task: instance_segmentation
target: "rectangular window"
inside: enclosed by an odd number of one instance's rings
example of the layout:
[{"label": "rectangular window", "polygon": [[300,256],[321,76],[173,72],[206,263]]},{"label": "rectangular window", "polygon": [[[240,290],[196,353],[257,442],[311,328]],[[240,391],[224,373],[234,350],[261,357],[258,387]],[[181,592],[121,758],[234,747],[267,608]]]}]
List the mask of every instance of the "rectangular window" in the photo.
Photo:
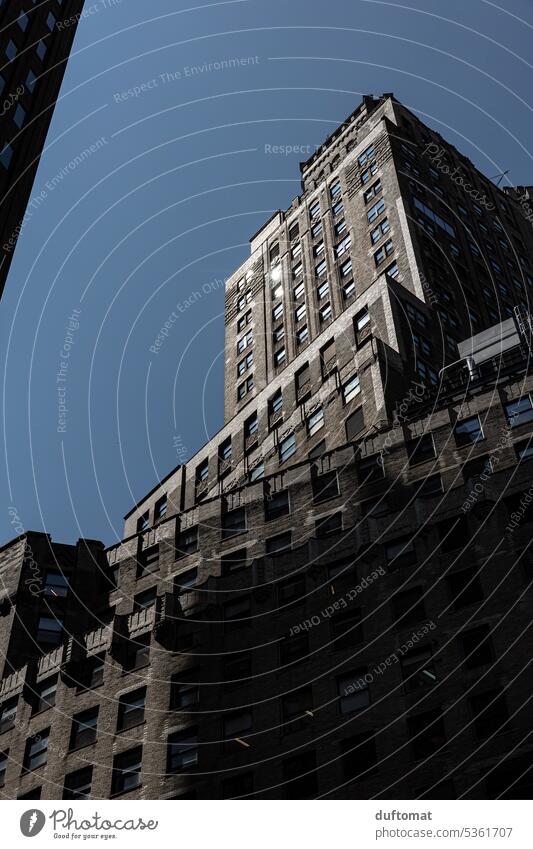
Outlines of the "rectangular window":
[{"label": "rectangular window", "polygon": [[327,272],[327,264],[326,260],[322,260],[315,268],[315,276],[318,278]]},{"label": "rectangular window", "polygon": [[453,226],[443,219],[428,206],[417,198],[413,197],[415,208],[419,210],[423,215],[442,229],[453,238],[456,239],[456,233]]},{"label": "rectangular window", "polygon": [[312,221],[320,215],[320,205],[319,201],[315,201],[309,208],[309,216],[311,220]]},{"label": "rectangular window", "polygon": [[246,511],[245,507],[240,507],[235,509],[227,511],[223,511],[222,516],[222,539],[227,539],[245,532],[247,531],[246,522]]},{"label": "rectangular window", "polygon": [[142,756],[142,745],[134,748],[115,756],[113,760],[112,795],[130,791],[140,786],[141,780]]},{"label": "rectangular window", "polygon": [[97,731],[98,714],[99,708],[97,706],[78,714],[73,717],[70,740],[70,750],[77,749],[95,742]]},{"label": "rectangular window", "polygon": [[418,464],[426,461],[436,456],[435,448],[432,435],[430,434],[425,434],[419,437],[406,441],[406,449],[409,461],[409,466],[412,467]]},{"label": "rectangular window", "polygon": [[388,239],[374,254],[374,259],[376,267],[379,267],[388,257],[394,250],[392,239]]},{"label": "rectangular window", "polygon": [[413,566],[416,562],[416,552],[413,540],[410,536],[406,536],[385,544],[385,554],[388,567],[390,571],[404,567]]},{"label": "rectangular window", "polygon": [[284,347],[274,353],[274,363],[277,368],[284,363],[286,358],[286,351]]},{"label": "rectangular window", "polygon": [[330,188],[330,197],[333,201],[334,200],[341,194],[341,186],[339,181],[336,181]]},{"label": "rectangular window", "polygon": [[318,475],[316,474],[312,476],[312,485],[313,499],[314,503],[320,503],[334,497],[339,496],[339,488],[337,472],[335,470]]},{"label": "rectangular window", "polygon": [[284,439],[279,443],[279,457],[280,463],[284,463],[288,459],[296,452],[297,443],[296,440],[296,434],[292,433]]},{"label": "rectangular window", "polygon": [[374,454],[361,457],[359,461],[359,479],[361,483],[370,483],[382,479],[385,473],[384,468],[383,455],[379,452]]},{"label": "rectangular window", "polygon": [[142,533],[146,531],[150,527],[149,516],[149,512],[146,512],[137,519],[137,533]]},{"label": "rectangular window", "polygon": [[177,535],[176,542],[176,558],[186,556],[195,552],[198,550],[198,526],[193,526],[193,527],[181,529]]},{"label": "rectangular window", "polygon": [[372,244],[376,244],[385,234],[389,232],[390,228],[390,224],[388,218],[384,218],[380,224],[372,231],[370,235]]},{"label": "rectangular window", "polygon": [[324,425],[324,411],[322,407],[309,416],[306,423],[307,428],[307,432],[308,438],[312,436],[320,430]]},{"label": "rectangular window", "polygon": [[271,521],[290,514],[289,494],[287,490],[283,490],[265,496],[265,501],[264,505],[265,511],[265,521]]},{"label": "rectangular window", "polygon": [[317,298],[319,301],[325,299],[329,294],[329,284],[327,280],[317,287]]},{"label": "rectangular window", "polygon": [[383,198],[379,198],[381,199],[376,203],[368,210],[367,215],[368,223],[373,223],[385,210],[385,202]]},{"label": "rectangular window", "polygon": [[265,466],[264,462],[258,462],[249,472],[249,481],[252,483],[263,478],[265,471]]},{"label": "rectangular window", "polygon": [[88,800],[90,797],[92,782],[93,767],[89,766],[70,773],[65,776],[62,796],[63,800]]},{"label": "rectangular window", "polygon": [[297,285],[293,290],[294,300],[298,300],[299,298],[304,296],[305,292],[305,285],[303,281]]},{"label": "rectangular window", "polygon": [[358,375],[355,375],[343,385],[342,390],[343,404],[346,405],[352,400],[359,394],[361,390],[360,385],[360,380]]},{"label": "rectangular window", "polygon": [[321,241],[313,247],[313,256],[318,257],[324,253],[325,247],[324,243],[325,242]]},{"label": "rectangular window", "polygon": [[139,557],[138,577],[151,574],[159,569],[159,545],[157,544],[141,551]]},{"label": "rectangular window", "polygon": [[515,444],[514,446],[515,452],[518,462],[522,463],[527,461],[533,459],[533,445],[531,440],[526,440]]},{"label": "rectangular window", "polygon": [[330,302],[322,307],[319,311],[319,317],[322,324],[328,322],[332,317],[332,308]]},{"label": "rectangular window", "polygon": [[251,330],[238,340],[237,345],[237,349],[238,353],[242,353],[245,349],[247,347],[251,345],[253,340],[253,331]]},{"label": "rectangular window", "polygon": [[265,544],[265,553],[271,555],[290,549],[292,544],[292,536],[290,531],[266,539]]},{"label": "rectangular window", "polygon": [[337,258],[341,257],[351,246],[351,237],[352,236],[348,235],[340,242],[335,246],[334,251]]},{"label": "rectangular window", "polygon": [[367,162],[374,154],[374,145],[370,145],[370,146],[366,148],[364,152],[358,157],[358,163],[360,167],[364,166]]},{"label": "rectangular window", "polygon": [[296,308],[294,315],[295,319],[295,322],[299,322],[306,318],[306,308],[305,304],[302,304]]},{"label": "rectangular window", "polygon": [[245,381],[238,386],[237,394],[238,400],[242,400],[247,394],[253,390],[254,386],[254,380],[253,375],[248,377]]},{"label": "rectangular window", "polygon": [[14,727],[17,711],[18,701],[18,697],[13,697],[2,704],[0,715],[0,733],[10,730]]},{"label": "rectangular window", "polygon": [[154,520],[155,522],[159,521],[165,517],[167,513],[167,496],[166,494],[159,498],[156,502],[154,508]]},{"label": "rectangular window", "polygon": [[382,188],[381,180],[379,179],[363,193],[363,197],[365,204],[368,203],[381,192]]},{"label": "rectangular window", "polygon": [[337,688],[340,713],[346,715],[365,708],[370,704],[370,696],[368,684],[365,680],[365,676],[367,672],[366,668],[363,668],[337,678]]},{"label": "rectangular window", "polygon": [[143,687],[129,693],[120,696],[118,710],[117,731],[128,729],[140,724],[144,721],[146,696],[146,687]]},{"label": "rectangular window", "polygon": [[37,642],[43,645],[52,646],[56,646],[60,644],[63,638],[63,621],[62,617],[56,616],[52,617],[40,616],[38,623],[37,634]]},{"label": "rectangular window", "polygon": [[251,437],[257,434],[258,430],[258,422],[257,415],[258,414],[254,413],[245,421],[244,426],[244,432],[245,440],[247,440]]},{"label": "rectangular window", "polygon": [[247,369],[253,365],[253,352],[251,352],[238,363],[237,370],[238,376],[242,376]]},{"label": "rectangular window", "polygon": [[272,313],[272,319],[273,321],[277,321],[279,319],[283,316],[283,305],[284,304],[280,303],[273,308]]},{"label": "rectangular window", "polygon": [[334,534],[342,532],[342,512],[338,512],[331,515],[317,519],[315,523],[315,533],[318,539]]},{"label": "rectangular window", "polygon": [[24,760],[24,768],[27,772],[33,770],[47,763],[48,746],[50,729],[40,731],[26,741]]},{"label": "rectangular window", "polygon": [[58,679],[57,674],[44,680],[35,685],[35,693],[33,698],[32,713],[38,713],[49,708],[54,706],[56,698]]},{"label": "rectangular window", "polygon": [[484,439],[484,436],[479,417],[480,416],[476,415],[456,422],[454,429],[455,438],[458,446],[472,445]]},{"label": "rectangular window", "polygon": [[221,572],[223,576],[228,575],[246,568],[247,564],[247,552],[245,548],[223,555],[221,558]]},{"label": "rectangular window", "polygon": [[350,280],[342,289],[342,295],[344,300],[348,300],[350,298],[355,295],[356,289],[355,284],[353,280]]},{"label": "rectangular window", "polygon": [[336,217],[341,214],[343,213],[344,209],[342,200],[340,200],[332,206],[332,213],[334,217]]},{"label": "rectangular window", "polygon": [[508,424],[512,427],[516,427],[533,421],[533,408],[530,395],[525,396],[520,398],[506,403],[504,408]]}]

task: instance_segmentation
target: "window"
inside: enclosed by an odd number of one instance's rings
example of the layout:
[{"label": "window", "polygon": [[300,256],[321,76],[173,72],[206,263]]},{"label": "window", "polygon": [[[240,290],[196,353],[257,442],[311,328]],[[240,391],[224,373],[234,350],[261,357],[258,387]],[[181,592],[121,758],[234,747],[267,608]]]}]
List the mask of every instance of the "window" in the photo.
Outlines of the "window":
[{"label": "window", "polygon": [[265,509],[265,520],[270,521],[274,519],[280,518],[290,513],[289,494],[287,490],[283,490],[281,491],[272,493],[271,495],[266,494],[264,507]]},{"label": "window", "polygon": [[376,160],[370,164],[370,167],[364,170],[361,174],[361,184],[364,185],[369,182],[372,176],[376,174],[378,170],[378,166]]},{"label": "window", "polygon": [[14,697],[3,703],[0,714],[0,734],[13,728],[15,724],[16,714],[17,713],[18,697]]},{"label": "window", "polygon": [[516,455],[518,462],[525,462],[529,460],[533,459],[533,445],[530,440],[526,440],[515,444],[514,446]]},{"label": "window", "polygon": [[323,517],[315,521],[315,533],[318,538],[322,538],[331,534],[342,532],[342,512],[338,512],[329,516]]},{"label": "window", "polygon": [[316,755],[314,751],[309,751],[286,759],[282,763],[282,774],[283,778],[282,791],[285,799],[311,799],[316,797],[318,793],[318,787],[316,771]]},{"label": "window", "polygon": [[425,609],[423,597],[423,591],[420,586],[410,589],[395,593],[392,597],[391,601],[392,615],[394,623],[399,627],[404,628],[410,625],[414,625],[425,618]]},{"label": "window", "polygon": [[311,235],[313,239],[314,239],[320,236],[322,232],[322,223],[323,222],[319,221],[318,222],[314,224],[311,228]]},{"label": "window", "polygon": [[454,432],[457,445],[461,447],[462,446],[475,444],[484,439],[483,431],[481,425],[480,420],[478,415],[456,422]]},{"label": "window", "polygon": [[273,321],[275,321],[279,319],[283,316],[283,305],[284,304],[280,303],[273,308],[272,313],[272,317]]},{"label": "window", "polygon": [[352,271],[353,263],[351,258],[342,263],[339,267],[339,272],[342,280],[348,276],[351,275]]},{"label": "window", "polygon": [[456,549],[466,547],[470,541],[470,537],[468,525],[468,521],[465,515],[457,516],[453,516],[447,519],[438,522],[437,527],[440,539],[441,549],[442,553],[447,553]]},{"label": "window", "polygon": [[5,53],[9,61],[13,61],[16,56],[18,52],[18,49],[14,41],[11,38],[8,43],[6,48]]},{"label": "window", "polygon": [[160,498],[156,501],[154,509],[154,521],[159,521],[165,517],[167,512],[167,498],[166,494]]},{"label": "window", "polygon": [[481,739],[488,737],[502,730],[502,727],[508,722],[508,713],[504,694],[499,688],[473,697],[469,699],[474,720],[474,727],[477,737]]},{"label": "window", "polygon": [[234,572],[239,571],[247,566],[247,555],[246,548],[245,548],[223,555],[221,558],[221,572],[223,576],[231,574]]},{"label": "window", "polygon": [[224,690],[230,690],[242,685],[244,681],[248,680],[252,674],[251,652],[245,651],[226,655],[223,659],[223,672]]},{"label": "window", "polygon": [[265,471],[265,466],[264,462],[259,462],[250,470],[249,475],[249,481],[252,483],[263,478]]},{"label": "window", "polygon": [[301,634],[289,636],[288,634],[282,639],[279,645],[279,662],[280,666],[284,666],[293,664],[309,655],[309,639],[307,631]]},{"label": "window", "polygon": [[379,179],[363,193],[363,197],[365,204],[368,203],[381,192],[382,188],[381,180]]},{"label": "window", "polygon": [[342,758],[342,769],[345,780],[354,781],[360,779],[366,779],[371,774],[376,772],[378,762],[374,732],[370,731],[365,733],[359,734],[350,738],[343,740],[341,744]]},{"label": "window", "polygon": [[24,32],[27,28],[29,21],[27,14],[23,11],[17,19],[17,23],[21,30]]},{"label": "window", "polygon": [[333,644],[332,648],[336,651],[342,649],[351,648],[355,645],[363,641],[363,632],[361,622],[361,610],[349,608],[333,615],[330,620],[331,638]]},{"label": "window", "polygon": [[47,763],[47,755],[50,729],[48,728],[39,732],[35,735],[29,738],[26,742],[24,761],[24,768],[27,772],[33,770]]},{"label": "window", "polygon": [[318,278],[327,272],[327,264],[326,260],[322,260],[315,268],[315,276]]},{"label": "window", "polygon": [[55,705],[58,678],[57,675],[48,678],[40,682],[35,685],[35,693],[33,697],[32,713],[38,713]]},{"label": "window", "polygon": [[276,392],[269,400],[269,415],[273,416],[281,412],[283,408],[283,401],[282,390],[280,387]]},{"label": "window", "polygon": [[149,520],[149,512],[146,512],[137,519],[137,533],[142,533],[146,531],[150,527]]},{"label": "window", "polygon": [[257,434],[258,430],[258,422],[257,415],[258,414],[254,413],[245,421],[244,426],[244,433],[245,439],[249,439],[253,435]]},{"label": "window", "polygon": [[248,772],[232,776],[224,779],[221,783],[221,799],[236,799],[253,794],[254,787],[253,772]]},{"label": "window", "polygon": [[237,370],[238,376],[242,376],[245,371],[253,365],[253,351],[248,354],[238,363]]},{"label": "window", "polygon": [[325,282],[318,286],[316,291],[317,293],[317,298],[319,301],[325,299],[329,294],[329,284],[327,280]]},{"label": "window", "polygon": [[384,476],[384,467],[383,458],[381,452],[373,454],[360,458],[359,463],[359,479],[361,483],[369,483],[377,480],[381,480]]},{"label": "window", "polygon": [[533,421],[533,406],[531,402],[531,397],[528,395],[506,403],[504,408],[508,424],[512,427],[516,427]]},{"label": "window", "polygon": [[283,364],[286,358],[286,351],[284,347],[281,348],[274,353],[274,363],[276,367],[278,367]]},{"label": "window", "polygon": [[12,146],[8,144],[4,144],[4,146],[0,154],[0,162],[5,169],[8,169],[12,160],[13,152]]},{"label": "window", "polygon": [[233,630],[250,626],[251,606],[250,596],[242,596],[235,600],[229,601],[224,604],[224,621],[226,630]]},{"label": "window", "polygon": [[476,569],[473,568],[451,573],[447,578],[447,581],[453,606],[455,610],[477,603],[483,600],[483,590]]},{"label": "window", "polygon": [[155,603],[157,596],[157,592],[156,587],[152,587],[134,596],[134,612],[136,612],[149,607]]},{"label": "window", "polygon": [[[303,274],[303,266],[302,262],[299,262],[292,270],[292,276],[293,280],[297,279],[299,275]],[[279,294],[277,289],[275,294],[277,298],[282,296],[282,294],[281,289],[280,287]]]},{"label": "window", "polygon": [[139,557],[139,577],[151,574],[159,569],[159,545],[157,544],[141,551]]},{"label": "window", "polygon": [[221,443],[219,447],[218,454],[219,459],[220,463],[224,463],[230,460],[232,456],[232,446],[231,437],[229,437]]},{"label": "window", "polygon": [[146,687],[143,687],[121,696],[119,701],[117,727],[117,731],[128,729],[140,724],[144,721],[146,696]]},{"label": "window", "polygon": [[81,689],[91,689],[100,685],[104,681],[105,661],[105,654],[99,654],[88,658],[82,672],[80,686]]},{"label": "window", "polygon": [[254,386],[254,380],[253,376],[250,376],[242,383],[238,386],[237,394],[238,400],[242,400],[247,394],[253,390]]},{"label": "window", "polygon": [[285,329],[283,325],[281,325],[274,330],[273,335],[273,342],[275,346],[284,339],[285,333]]},{"label": "window", "polygon": [[322,502],[339,495],[339,489],[337,473],[336,471],[332,471],[319,475],[312,475],[312,484],[313,500],[316,504]]},{"label": "window", "polygon": [[493,662],[493,653],[490,635],[491,631],[489,626],[482,625],[461,633],[458,638],[462,654],[464,658],[464,665],[466,669],[474,669]]},{"label": "window", "polygon": [[282,734],[288,734],[298,731],[305,727],[313,716],[313,710],[312,689],[309,685],[282,697]]},{"label": "window", "polygon": [[63,636],[63,618],[56,616],[54,617],[40,616],[38,623],[37,636],[37,641],[42,644],[51,646],[58,645],[61,643]]},{"label": "window", "polygon": [[330,196],[332,200],[334,200],[340,195],[341,191],[341,186],[339,181],[336,181],[335,183],[330,186]]},{"label": "window", "polygon": [[25,120],[26,112],[22,105],[18,104],[16,108],[13,116],[13,120],[17,127],[21,128]]},{"label": "window", "polygon": [[297,222],[296,222],[289,227],[288,236],[290,242],[291,242],[298,237],[299,233],[299,226]]},{"label": "window", "polygon": [[222,539],[228,539],[239,534],[246,532],[246,511],[245,506],[230,510],[223,510],[222,515]]},{"label": "window", "polygon": [[387,258],[394,250],[392,239],[388,239],[374,254],[374,259],[376,267],[382,264]]},{"label": "window", "polygon": [[324,426],[324,412],[323,408],[319,408],[307,418],[306,424],[307,428],[307,433],[308,437],[312,437],[316,433]]},{"label": "window", "polygon": [[395,261],[384,270],[384,274],[385,274],[394,279],[398,278],[399,271],[398,266],[396,261]]},{"label": "window", "polygon": [[420,647],[409,651],[401,657],[402,676],[405,683],[405,688],[406,692],[411,692],[435,683],[437,679],[431,648],[429,647]]},{"label": "window", "polygon": [[342,233],[346,231],[347,227],[347,225],[345,219],[341,219],[334,227],[334,232],[336,236],[338,236],[342,235]]},{"label": "window", "polygon": [[9,758],[9,751],[2,751],[0,754],[0,787],[4,787],[5,783],[5,779],[6,775]]},{"label": "window", "polygon": [[431,344],[422,335],[417,332],[412,331],[412,337],[413,341],[417,354],[422,354],[429,357],[432,355],[432,351]]},{"label": "window", "polygon": [[78,714],[73,717],[70,740],[70,749],[77,749],[95,742],[97,730],[98,712],[99,708],[97,706]]},{"label": "window", "polygon": [[385,557],[390,571],[397,569],[414,565],[416,562],[416,552],[413,540],[410,536],[406,536],[385,544]]},{"label": "window", "polygon": [[428,460],[436,456],[435,448],[432,435],[430,434],[425,434],[419,437],[406,441],[406,449],[408,454],[409,466],[412,467]]},{"label": "window", "polygon": [[364,419],[362,406],[349,416],[348,416],[345,422],[346,434],[347,441],[351,441],[354,440],[364,427]]},{"label": "window", "polygon": [[222,724],[223,738],[225,742],[232,741],[239,743],[246,739],[253,726],[252,710],[239,710],[224,718]]},{"label": "window", "polygon": [[195,552],[198,550],[198,526],[192,526],[194,527],[185,528],[179,531],[176,540],[176,558],[186,556]]},{"label": "window", "polygon": [[252,312],[250,309],[245,315],[240,318],[237,323],[237,331],[240,332],[251,322],[252,318]]},{"label": "window", "polygon": [[347,300],[355,294],[356,289],[355,284],[353,280],[350,280],[342,289],[342,295],[344,300]]},{"label": "window", "polygon": [[368,210],[367,215],[368,223],[373,223],[385,210],[385,202],[383,198],[379,198],[381,199],[376,203]]},{"label": "window", "polygon": [[342,388],[342,392],[343,402],[345,406],[347,404],[360,393],[360,380],[358,375],[354,375],[350,380],[346,382]]},{"label": "window", "polygon": [[150,661],[150,634],[146,634],[130,640],[126,643],[124,659],[124,669],[129,671],[141,668],[148,665]]},{"label": "window", "polygon": [[440,708],[438,708],[408,719],[407,721],[413,756],[416,759],[428,758],[442,747],[446,741],[444,725]]},{"label": "window", "polygon": [[298,346],[303,345],[307,340],[309,336],[309,333],[307,325],[305,325],[297,331],[296,336],[296,341]]},{"label": "window", "polygon": [[372,231],[370,235],[372,244],[376,244],[382,237],[384,235],[389,232],[390,228],[390,224],[388,218],[384,218],[380,224]]},{"label": "window", "polygon": [[367,164],[368,159],[374,155],[374,145],[370,145],[370,146],[366,148],[364,152],[358,157],[358,162],[359,166],[363,166]]},{"label": "window", "polygon": [[454,227],[443,219],[428,206],[417,198],[413,197],[415,208],[419,210],[423,215],[442,229],[453,238],[456,239],[456,233]]},{"label": "window", "polygon": [[278,553],[291,548],[292,542],[292,535],[290,531],[265,539],[265,552],[270,555]]},{"label": "window", "polygon": [[33,788],[28,792],[18,796],[17,797],[18,800],[35,800],[41,798],[42,789],[41,785],[37,787]]},{"label": "window", "polygon": [[309,208],[309,216],[311,220],[312,221],[320,215],[320,205],[319,201],[315,201]]},{"label": "window", "polygon": [[47,17],[46,22],[47,26],[50,31],[51,32],[54,28],[56,23],[56,19],[54,15],[50,12]]},{"label": "window", "polygon": [[142,756],[142,745],[134,748],[115,756],[113,760],[112,795],[130,791],[140,786],[141,780]]},{"label": "window", "polygon": [[416,488],[416,498],[431,497],[442,494],[443,489],[442,486],[442,480],[440,474],[435,474],[415,482],[414,485]]},{"label": "window", "polygon": [[296,452],[297,444],[296,438],[296,434],[292,433],[281,441],[279,444],[279,457],[280,463],[284,463],[288,459]]},{"label": "window", "polygon": [[46,576],[44,590],[44,595],[48,597],[57,598],[64,598],[67,596],[69,588],[69,581],[68,577],[61,573],[57,572],[49,572]]},{"label": "window", "polygon": [[313,256],[318,257],[324,253],[325,247],[324,243],[325,242],[321,241],[313,247]]},{"label": "window", "polygon": [[93,767],[89,766],[65,775],[62,798],[65,800],[85,800],[90,799],[92,780]]},{"label": "window", "polygon": [[322,307],[319,311],[319,317],[321,323],[325,323],[332,318],[332,309],[331,304],[328,303]]},{"label": "window", "polygon": [[342,213],[344,209],[342,200],[340,200],[332,206],[332,213],[334,217],[338,216]]},{"label": "window", "polygon": [[357,344],[360,345],[369,337],[371,333],[370,318],[368,310],[364,309],[357,314],[354,319],[354,330]]},{"label": "window", "polygon": [[339,707],[341,714],[345,715],[367,707],[370,703],[370,697],[368,685],[364,679],[367,672],[366,668],[363,668],[337,678],[337,689],[339,700]]},{"label": "window", "polygon": [[294,299],[297,300],[304,295],[305,291],[305,285],[303,281],[297,285],[294,289],[293,291]]},{"label": "window", "polygon": [[43,61],[47,51],[47,47],[45,43],[43,41],[39,41],[36,50],[38,57]]},{"label": "window", "polygon": [[341,256],[350,248],[351,244],[351,237],[352,236],[348,235],[340,242],[335,246],[334,251],[337,258]]},{"label": "window", "polygon": [[253,340],[253,331],[251,330],[238,340],[237,345],[237,349],[238,353],[242,353],[245,349],[247,347],[251,345]]},{"label": "window", "polygon": [[297,322],[299,322],[305,319],[306,313],[306,308],[305,304],[301,304],[295,311],[295,315],[294,313],[296,323]]}]

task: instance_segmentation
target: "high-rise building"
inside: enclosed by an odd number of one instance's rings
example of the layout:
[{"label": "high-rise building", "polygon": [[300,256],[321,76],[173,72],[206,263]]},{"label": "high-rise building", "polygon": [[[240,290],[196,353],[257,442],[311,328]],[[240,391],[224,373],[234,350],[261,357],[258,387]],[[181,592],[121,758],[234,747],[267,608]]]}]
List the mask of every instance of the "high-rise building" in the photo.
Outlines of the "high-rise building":
[{"label": "high-rise building", "polygon": [[[531,697],[531,474],[533,418],[529,302],[533,289],[533,238],[526,208],[527,189],[504,192],[390,95],[367,98],[302,167],[302,193],[286,212],[277,212],[251,240],[251,255],[226,283],[225,425],[193,458],[173,471],[126,515],[123,542],[103,552],[96,542],[79,541],[76,551],[93,557],[95,579],[87,589],[72,557],[46,539],[42,555],[28,556],[29,537],[13,541],[0,552],[0,576],[10,576],[1,606],[5,660],[0,699],[0,741],[6,798],[457,798],[524,797],[532,792],[533,757],[527,708]],[[45,560],[39,586],[61,583],[62,600],[31,594],[29,564]]]},{"label": "high-rise building", "polygon": [[0,296],[4,288],[11,261],[24,219],[40,157],[42,153],[78,22],[82,12],[84,0],[11,0],[1,0],[0,5],[0,255]]}]

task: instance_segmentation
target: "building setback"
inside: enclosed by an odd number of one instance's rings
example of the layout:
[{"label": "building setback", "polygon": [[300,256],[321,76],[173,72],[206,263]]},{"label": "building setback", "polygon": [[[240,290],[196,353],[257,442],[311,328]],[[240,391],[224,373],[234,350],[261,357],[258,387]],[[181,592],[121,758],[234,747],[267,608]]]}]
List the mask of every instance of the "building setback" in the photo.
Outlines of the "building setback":
[{"label": "building setback", "polygon": [[531,475],[533,406],[531,400],[529,300],[533,291],[533,239],[523,200],[526,189],[500,191],[453,147],[389,95],[367,98],[302,166],[302,193],[286,212],[278,211],[251,240],[251,255],[225,284],[225,426],[193,458],[173,471],[126,515],[123,542],[106,550],[93,540],[60,547],[44,535],[28,534],[4,546],[0,554],[0,644],[5,647],[0,695],[0,790],[4,798],[466,798],[527,797],[533,788],[528,702],[531,698]]},{"label": "building setback", "polygon": [[3,291],[19,234],[31,216],[32,210],[27,210],[30,199],[37,205],[44,201],[42,197],[31,198],[32,187],[63,77],[78,22],[83,10],[84,0],[46,0],[37,4],[24,0],[3,0],[0,4],[0,273],[0,297]]}]

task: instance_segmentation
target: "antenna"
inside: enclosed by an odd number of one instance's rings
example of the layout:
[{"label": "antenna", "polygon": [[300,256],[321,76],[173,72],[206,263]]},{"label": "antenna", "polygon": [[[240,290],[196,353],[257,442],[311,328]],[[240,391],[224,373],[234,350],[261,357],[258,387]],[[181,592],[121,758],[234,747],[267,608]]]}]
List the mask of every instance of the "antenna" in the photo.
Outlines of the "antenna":
[{"label": "antenna", "polygon": [[497,182],[496,185],[499,187],[502,180],[505,177],[510,173],[509,169],[500,174],[494,175],[496,176],[490,179],[492,180],[496,180],[497,178]]}]

